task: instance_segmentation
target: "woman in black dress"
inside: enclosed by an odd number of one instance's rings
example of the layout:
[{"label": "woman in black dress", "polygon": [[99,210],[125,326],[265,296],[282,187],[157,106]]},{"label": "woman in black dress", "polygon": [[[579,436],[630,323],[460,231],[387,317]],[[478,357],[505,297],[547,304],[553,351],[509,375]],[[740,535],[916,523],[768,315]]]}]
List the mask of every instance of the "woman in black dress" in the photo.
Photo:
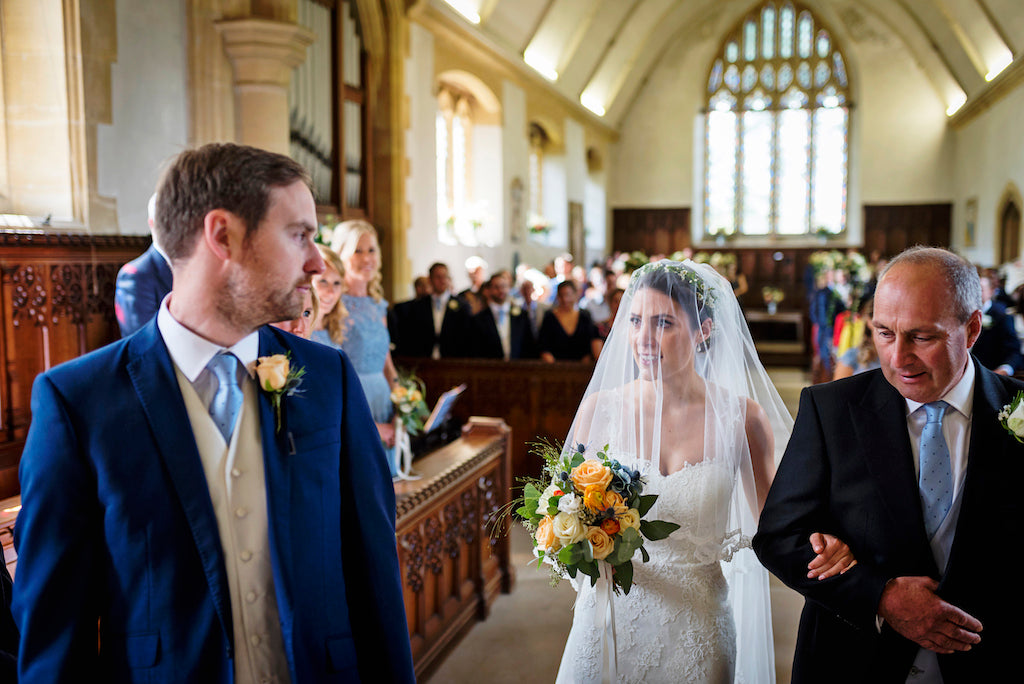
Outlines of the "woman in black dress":
[{"label": "woman in black dress", "polygon": [[578,308],[578,292],[575,283],[569,279],[558,284],[554,306],[545,313],[538,335],[538,343],[541,359],[548,362],[559,360],[569,360],[593,362],[600,354],[602,343],[595,323],[587,312]]}]

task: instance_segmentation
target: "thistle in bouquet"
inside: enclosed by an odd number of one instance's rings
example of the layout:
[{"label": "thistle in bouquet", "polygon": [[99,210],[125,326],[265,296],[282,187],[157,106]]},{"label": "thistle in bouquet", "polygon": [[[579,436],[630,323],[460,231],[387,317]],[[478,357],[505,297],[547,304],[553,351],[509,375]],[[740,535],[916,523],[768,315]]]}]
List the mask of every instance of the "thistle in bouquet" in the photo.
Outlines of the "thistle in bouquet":
[{"label": "thistle in bouquet", "polygon": [[399,371],[397,380],[391,392],[390,397],[395,409],[396,416],[408,433],[413,436],[417,435],[422,431],[424,423],[430,412],[425,401],[425,386],[422,380],[410,372]]},{"label": "thistle in bouquet", "polygon": [[539,565],[546,563],[552,566],[555,582],[566,576],[575,578],[579,572],[588,575],[593,586],[601,575],[599,563],[607,563],[612,568],[612,589],[628,594],[632,585],[633,571],[632,559],[639,550],[643,562],[650,560],[644,542],[664,539],[680,526],[674,523],[643,519],[657,499],[657,495],[643,493],[646,482],[638,470],[629,468],[607,454],[607,445],[591,457],[583,443],[567,450],[556,444],[541,442],[531,445],[531,452],[541,456],[545,463],[541,478],[525,480],[522,498],[515,502],[522,524],[533,533],[534,551]]}]

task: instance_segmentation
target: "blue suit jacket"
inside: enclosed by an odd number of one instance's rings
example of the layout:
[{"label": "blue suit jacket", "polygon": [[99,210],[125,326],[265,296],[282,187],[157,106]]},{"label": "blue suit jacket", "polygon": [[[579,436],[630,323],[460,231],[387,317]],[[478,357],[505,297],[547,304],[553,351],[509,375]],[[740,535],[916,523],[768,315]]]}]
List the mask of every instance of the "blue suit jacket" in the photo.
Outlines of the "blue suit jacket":
[{"label": "blue suit jacket", "polygon": [[983,325],[981,332],[972,349],[972,353],[984,367],[994,370],[1005,364],[1011,366],[1014,372],[1024,369],[1024,356],[1021,352],[1021,342],[1017,335],[1013,318],[1007,311],[1005,305],[999,302],[992,302],[985,314],[989,322]]},{"label": "blue suit jacket", "polygon": [[[85,674],[103,682],[232,682],[234,650],[230,599],[221,542],[202,466],[171,360],[154,319],[137,334],[58,367],[36,378],[32,399],[33,417],[21,463],[22,508],[15,528],[19,562],[12,609],[21,632],[20,663],[22,681],[73,681]],[[260,391],[259,405],[268,502],[270,555],[284,644],[293,682],[415,681],[395,544],[395,498],[387,466],[358,378],[346,356],[336,350],[266,327],[259,331],[259,355],[290,353],[293,367],[306,367],[300,394],[283,400],[281,429],[277,431],[271,401]]]},{"label": "blue suit jacket", "polygon": [[117,275],[115,289],[115,313],[123,338],[134,333],[156,316],[163,298],[172,290],[172,271],[166,259],[151,245],[142,255],[122,267]]}]

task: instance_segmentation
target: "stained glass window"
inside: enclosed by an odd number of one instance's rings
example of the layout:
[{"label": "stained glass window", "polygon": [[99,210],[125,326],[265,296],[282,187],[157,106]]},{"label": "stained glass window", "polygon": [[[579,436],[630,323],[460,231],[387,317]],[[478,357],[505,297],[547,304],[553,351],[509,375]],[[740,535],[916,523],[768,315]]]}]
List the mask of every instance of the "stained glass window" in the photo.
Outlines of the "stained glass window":
[{"label": "stained glass window", "polygon": [[828,29],[806,8],[790,0],[767,0],[744,17],[724,40],[721,52],[714,57],[707,82],[707,97],[704,220],[704,233],[733,232],[752,236],[805,235],[821,231],[836,234],[846,229],[850,103],[846,63]]}]

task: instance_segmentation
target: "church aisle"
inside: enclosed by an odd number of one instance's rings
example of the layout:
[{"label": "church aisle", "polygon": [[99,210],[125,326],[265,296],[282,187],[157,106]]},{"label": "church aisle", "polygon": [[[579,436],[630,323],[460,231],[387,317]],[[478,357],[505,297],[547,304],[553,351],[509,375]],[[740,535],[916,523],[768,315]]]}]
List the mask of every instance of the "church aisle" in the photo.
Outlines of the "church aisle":
[{"label": "church aisle", "polygon": [[[550,587],[547,569],[538,570],[531,562],[531,538],[521,526],[515,526],[511,532],[511,563],[517,576],[512,594],[498,596],[487,620],[477,623],[431,675],[422,680],[422,684],[467,684],[481,682],[488,684],[519,684],[524,681],[553,682],[572,620],[572,611],[575,594],[569,581],[562,581],[557,588]],[[773,615],[777,684],[789,684],[799,616],[803,601],[801,597],[772,577],[770,586]],[[799,369],[771,367],[768,371],[790,413],[795,414],[801,389],[810,383],[809,373]]]}]

